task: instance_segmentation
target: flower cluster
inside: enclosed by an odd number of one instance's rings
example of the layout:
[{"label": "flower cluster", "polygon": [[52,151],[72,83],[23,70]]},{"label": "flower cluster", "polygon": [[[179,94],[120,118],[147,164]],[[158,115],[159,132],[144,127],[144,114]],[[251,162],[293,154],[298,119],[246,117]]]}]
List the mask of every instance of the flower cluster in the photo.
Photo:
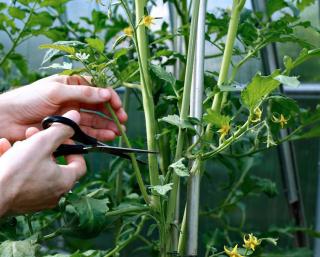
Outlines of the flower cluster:
[{"label": "flower cluster", "polygon": [[[249,234],[244,236],[243,241],[244,242],[243,246],[246,250],[246,252],[250,250],[255,251],[257,246],[258,246],[261,244],[262,240],[257,238],[253,234]],[[225,245],[224,250],[224,252],[230,257],[244,257],[244,256],[240,254],[238,249],[238,245],[235,245],[232,249],[228,249]],[[245,255],[246,257],[246,254]]]}]

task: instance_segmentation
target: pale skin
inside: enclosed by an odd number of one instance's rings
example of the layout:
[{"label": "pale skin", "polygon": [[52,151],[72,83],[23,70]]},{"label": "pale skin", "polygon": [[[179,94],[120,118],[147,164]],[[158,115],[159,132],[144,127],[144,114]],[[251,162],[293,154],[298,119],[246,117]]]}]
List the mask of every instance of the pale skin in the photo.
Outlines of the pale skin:
[{"label": "pale skin", "polygon": [[98,115],[79,111],[83,109],[98,111],[108,115],[108,113],[104,106],[106,102],[110,103],[121,123],[125,123],[128,117],[122,107],[121,100],[114,90],[97,88],[89,86],[88,80],[77,76],[68,77],[55,75],[36,82],[30,85],[0,95],[0,208],[0,217],[7,214],[26,213],[51,208],[56,206],[61,196],[70,190],[73,186],[86,172],[86,163],[81,155],[73,155],[66,157],[67,165],[58,165],[52,157],[52,154],[59,145],[74,135],[72,129],[62,124],[53,124],[49,129],[40,131],[42,119],[49,115],[64,115],[79,124],[86,133],[103,141],[113,140],[119,133],[115,124],[111,121]]}]

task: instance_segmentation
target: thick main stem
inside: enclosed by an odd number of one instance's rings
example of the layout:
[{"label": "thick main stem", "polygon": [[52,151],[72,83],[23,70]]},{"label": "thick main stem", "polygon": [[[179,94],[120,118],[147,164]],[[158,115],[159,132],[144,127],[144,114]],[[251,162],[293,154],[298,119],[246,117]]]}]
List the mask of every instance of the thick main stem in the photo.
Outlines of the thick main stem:
[{"label": "thick main stem", "polygon": [[[151,81],[149,73],[148,55],[148,51],[149,47],[147,43],[146,33],[144,25],[138,25],[144,16],[144,9],[146,4],[146,0],[135,0],[136,16],[136,23],[138,27],[136,31],[136,41],[139,61],[140,67],[140,71],[142,90],[142,94],[144,110],[146,125],[147,145],[149,150],[155,151],[157,149],[156,138],[156,123],[153,98],[152,91]],[[159,185],[159,172],[158,167],[157,156],[153,154],[148,154],[149,167],[150,181],[151,185]],[[153,197],[153,201],[152,204],[155,208],[159,209],[159,197]]]},{"label": "thick main stem", "polygon": [[[181,120],[185,120],[188,116],[190,104],[191,85],[193,69],[195,50],[195,43],[196,39],[195,34],[196,36],[199,11],[199,1],[193,1],[192,21],[191,23],[190,34],[194,36],[189,37],[189,45],[188,49],[186,70],[184,82],[184,87],[180,117]],[[179,184],[179,177],[173,172],[172,177],[173,188],[170,193],[167,210],[167,224],[169,228],[170,235],[167,236],[168,244],[173,242],[173,239],[178,232],[177,226],[177,221],[175,221],[175,215]],[[175,157],[175,161],[181,158],[183,150],[185,138],[185,131],[179,127],[178,139]],[[177,246],[175,241],[169,250],[175,252],[177,251]]]},{"label": "thick main stem", "polygon": [[[235,41],[237,33],[240,18],[240,14],[243,7],[245,3],[245,0],[234,0],[233,3],[230,21],[229,24],[226,42],[225,48],[224,52],[221,66],[218,81],[218,87],[223,86],[223,84],[227,82],[229,69],[230,67],[233,51]],[[225,98],[226,98],[225,93],[219,92],[214,97],[211,109],[214,111],[220,112]],[[206,137],[211,140],[212,134],[212,126],[208,125],[206,132]]]}]

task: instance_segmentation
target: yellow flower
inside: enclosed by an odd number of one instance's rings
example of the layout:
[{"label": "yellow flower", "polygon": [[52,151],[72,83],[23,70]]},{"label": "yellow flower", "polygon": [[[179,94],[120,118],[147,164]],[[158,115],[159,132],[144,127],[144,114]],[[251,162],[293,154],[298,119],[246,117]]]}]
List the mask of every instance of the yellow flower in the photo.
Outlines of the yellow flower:
[{"label": "yellow flower", "polygon": [[243,247],[244,247],[249,250],[250,248],[253,252],[257,246],[261,244],[261,240],[258,240],[257,237],[253,236],[253,234],[248,234],[250,235],[245,235],[243,239],[244,243]]},{"label": "yellow flower", "polygon": [[229,124],[225,124],[223,125],[222,125],[220,129],[218,131],[220,134],[220,139],[222,139],[226,136],[227,136],[231,128]]},{"label": "yellow flower", "polygon": [[280,124],[281,128],[285,128],[283,127],[288,123],[289,117],[288,119],[283,116],[285,115],[281,114],[280,113],[280,118],[276,118],[273,114],[273,122],[278,123]]},{"label": "yellow flower", "polygon": [[133,36],[133,31],[132,27],[129,26],[129,27],[124,28],[123,31],[126,36],[131,37]]},{"label": "yellow flower", "polygon": [[150,16],[148,15],[149,16],[144,16],[142,20],[141,24],[145,25],[147,27],[151,27],[149,26],[156,24],[154,23],[155,17]]},{"label": "yellow flower", "polygon": [[285,126],[288,122],[288,118],[287,120],[281,113],[280,117],[279,122],[282,128],[284,128],[284,124]]},{"label": "yellow flower", "polygon": [[251,118],[251,122],[255,123],[260,121],[261,119],[262,114],[262,110],[258,107],[254,110],[253,116]]},{"label": "yellow flower", "polygon": [[226,254],[230,257],[243,257],[243,256],[239,254],[237,249],[238,247],[238,245],[234,245],[236,246],[231,250],[227,249],[224,245],[224,250]]}]

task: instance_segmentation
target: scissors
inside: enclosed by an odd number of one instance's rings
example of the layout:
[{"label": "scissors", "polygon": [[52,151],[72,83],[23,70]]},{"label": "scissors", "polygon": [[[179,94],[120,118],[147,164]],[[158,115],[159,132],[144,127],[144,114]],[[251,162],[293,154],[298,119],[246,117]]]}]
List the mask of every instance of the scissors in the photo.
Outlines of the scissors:
[{"label": "scissors", "polygon": [[[44,118],[42,122],[42,127],[45,129],[49,128],[53,123],[60,123],[66,125],[70,127],[74,130],[74,135],[70,138],[81,144],[70,145],[68,144],[63,144],[59,146],[53,154],[54,157],[64,156],[74,154],[86,154],[90,152],[103,152],[109,154],[115,155],[127,159],[131,159],[129,153],[155,154],[158,152],[154,151],[150,151],[142,149],[127,148],[111,146],[103,143],[92,137],[83,132],[79,126],[72,120],[62,116],[49,116]],[[137,160],[139,162],[145,164],[143,161]]]}]

